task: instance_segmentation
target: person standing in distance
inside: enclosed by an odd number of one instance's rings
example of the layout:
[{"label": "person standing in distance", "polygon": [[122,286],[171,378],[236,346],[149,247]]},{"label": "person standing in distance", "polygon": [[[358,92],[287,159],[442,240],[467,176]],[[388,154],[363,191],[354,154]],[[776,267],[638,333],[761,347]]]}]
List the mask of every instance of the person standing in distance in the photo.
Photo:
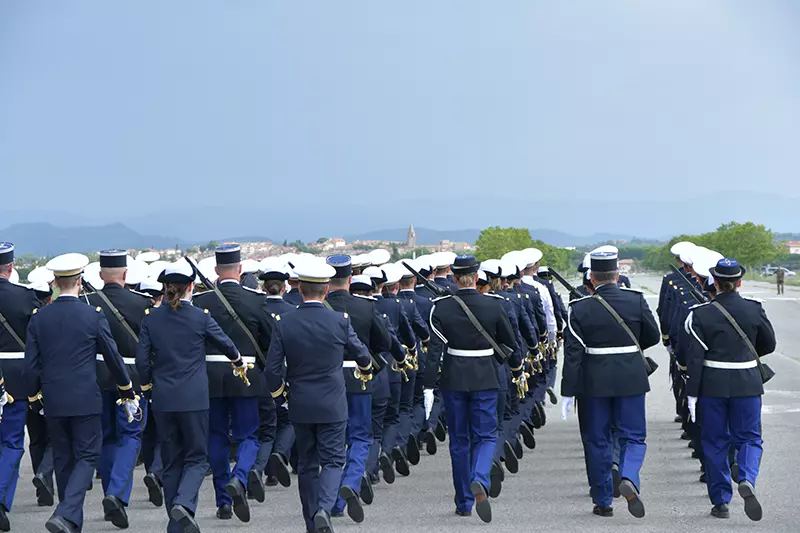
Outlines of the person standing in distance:
[{"label": "person standing in distance", "polygon": [[[452,267],[458,288],[454,296],[445,296],[434,300],[430,320],[432,332],[431,349],[432,353],[443,353],[440,387],[447,418],[456,509],[456,515],[470,517],[474,505],[481,520],[489,523],[493,517],[488,497],[490,477],[497,437],[497,406],[499,385],[494,352],[489,341],[481,334],[455,299],[460,298],[475,316],[487,333],[498,343],[510,347],[515,346],[516,338],[500,299],[485,297],[476,290],[479,265],[474,256],[464,255],[456,257]],[[438,359],[430,360],[425,372],[426,392],[430,398],[440,367]],[[519,357],[511,363],[516,379],[522,372]]]},{"label": "person standing in distance", "polygon": [[619,486],[620,494],[626,498],[629,512],[638,519],[645,516],[645,507],[639,495],[641,488],[639,474],[646,452],[646,428],[645,395],[649,391],[648,366],[642,351],[658,343],[660,333],[654,317],[641,292],[617,286],[617,254],[610,250],[591,253],[591,279],[594,286],[595,295],[574,300],[569,305],[561,389],[563,419],[573,409],[575,396],[580,396],[584,427],[594,514],[607,517],[613,515],[612,503],[614,494],[612,472],[614,427],[620,446],[619,472],[621,480]]},{"label": "person standing in distance", "polygon": [[78,299],[81,286],[81,274],[89,262],[86,256],[79,254],[65,254],[48,261],[47,268],[53,271],[60,295],[53,303],[34,315],[28,325],[25,359],[25,380],[29,398],[41,396],[45,405],[46,421],[52,445],[53,460],[59,499],[59,504],[46,524],[49,533],[76,533],[81,531],[83,523],[83,506],[87,489],[91,484],[102,448],[102,396],[98,381],[96,362],[97,354],[102,354],[106,365],[119,391],[121,402],[130,421],[139,410],[130,377],[112,336],[107,318],[100,307],[89,307]]},{"label": "person standing in distance", "polygon": [[[724,258],[709,270],[718,292],[714,301],[694,306],[686,319],[684,327],[690,338],[686,352],[686,364],[688,379],[685,388],[692,422],[699,420],[709,496],[713,505],[711,516],[727,519],[730,515],[728,506],[732,495],[731,473],[728,455],[732,439],[738,453],[738,493],[743,497],[746,516],[755,521],[762,519],[762,509],[754,491],[762,454],[761,414],[763,383],[756,356],[760,357],[773,352],[776,346],[774,330],[760,302],[740,296],[738,292],[745,269],[732,259]],[[738,330],[747,336],[746,341]]]},{"label": "person standing in distance", "polygon": [[162,478],[164,498],[169,519],[167,533],[200,533],[195,518],[199,490],[208,468],[209,405],[208,378],[206,367],[206,342],[215,347],[231,361],[234,374],[241,379],[245,379],[247,366],[233,343],[207,311],[192,305],[191,299],[195,278],[195,266],[184,259],[165,267],[158,279],[164,286],[166,304],[149,310],[142,322],[136,353],[136,363],[143,389],[150,398],[158,429],[163,470]]},{"label": "person standing in distance", "polygon": [[371,379],[372,365],[368,349],[359,339],[351,325],[348,314],[327,309],[323,304],[330,280],[337,272],[333,267],[321,261],[306,260],[295,267],[299,282],[299,289],[304,301],[296,310],[282,317],[277,315],[267,359],[266,377],[273,397],[289,403],[289,417],[294,428],[298,455],[298,486],[307,533],[333,533],[330,514],[339,493],[344,500],[352,501],[355,492],[347,485],[340,486],[344,464],[348,407],[343,367],[365,380]]}]

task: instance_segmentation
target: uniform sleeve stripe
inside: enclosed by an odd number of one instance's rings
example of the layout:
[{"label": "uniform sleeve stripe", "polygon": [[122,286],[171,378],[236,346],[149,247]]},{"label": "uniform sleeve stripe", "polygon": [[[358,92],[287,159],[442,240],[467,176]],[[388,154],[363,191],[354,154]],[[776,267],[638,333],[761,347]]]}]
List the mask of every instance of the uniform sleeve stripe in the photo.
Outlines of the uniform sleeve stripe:
[{"label": "uniform sleeve stripe", "polygon": [[568,309],[568,315],[567,320],[569,329],[572,334],[580,343],[584,348],[586,348],[586,344],[580,336],[578,336],[574,329],[572,325],[571,318],[571,316],[573,308],[570,306]]},{"label": "uniform sleeve stripe", "polygon": [[431,323],[431,328],[436,335],[446,344],[448,344],[448,343],[447,339],[443,336],[443,334],[436,329],[433,323],[433,315],[435,311],[436,307],[435,303],[431,309],[429,319],[430,325]]},{"label": "uniform sleeve stripe", "polygon": [[694,311],[691,311],[687,317],[685,324],[685,331],[693,336],[701,345],[705,351],[708,351],[708,347],[700,338],[697,334],[693,327],[693,315]]}]

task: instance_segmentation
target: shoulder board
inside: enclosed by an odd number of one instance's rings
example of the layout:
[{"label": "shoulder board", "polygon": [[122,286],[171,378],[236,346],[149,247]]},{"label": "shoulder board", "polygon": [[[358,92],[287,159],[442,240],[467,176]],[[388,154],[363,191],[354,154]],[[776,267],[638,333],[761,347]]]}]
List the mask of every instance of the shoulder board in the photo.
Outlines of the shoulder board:
[{"label": "shoulder board", "polygon": [[149,301],[152,297],[149,294],[143,293],[135,290],[129,289],[129,292],[137,295],[143,297],[147,298]]},{"label": "shoulder board", "polygon": [[346,312],[344,312],[343,315],[345,319],[348,319],[349,318],[349,314]]},{"label": "shoulder board", "polygon": [[709,305],[712,302],[706,302],[702,303],[698,303],[690,307],[689,309],[692,310],[705,306]]},{"label": "shoulder board", "polygon": [[209,314],[209,310],[207,309],[203,309],[204,314]]},{"label": "shoulder board", "polygon": [[33,315],[37,314],[38,310],[38,308],[34,308],[32,311],[32,315]]},{"label": "shoulder board", "polygon": [[145,315],[149,315],[150,313],[150,309],[148,308],[149,309],[145,309]]},{"label": "shoulder board", "polygon": [[767,300],[762,299],[745,296],[741,297],[746,300],[752,301],[761,304],[762,304]]},{"label": "shoulder board", "polygon": [[501,296],[496,294],[491,294],[487,293],[486,296],[487,296],[498,299],[502,300],[506,299]]},{"label": "shoulder board", "polygon": [[439,297],[438,297],[431,300],[433,303],[452,297],[451,295],[447,295]]},{"label": "shoulder board", "polygon": [[253,289],[248,287],[242,286],[242,288],[252,293],[255,293],[260,295],[264,295],[266,294],[262,291],[258,289]]},{"label": "shoulder board", "polygon": [[97,306],[95,310],[97,311],[95,312],[99,312],[98,313],[102,311],[102,308],[99,306]]},{"label": "shoulder board", "polygon": [[356,294],[351,296],[358,298],[371,301],[377,301],[377,299],[376,298],[369,296],[365,296]]},{"label": "shoulder board", "polygon": [[630,292],[634,292],[639,294],[643,294],[643,291],[636,289],[624,287],[619,287],[621,290]]},{"label": "shoulder board", "polygon": [[570,301],[569,304],[570,306],[578,302],[582,301],[593,298],[589,295],[590,296],[585,296],[581,298],[575,299]]}]

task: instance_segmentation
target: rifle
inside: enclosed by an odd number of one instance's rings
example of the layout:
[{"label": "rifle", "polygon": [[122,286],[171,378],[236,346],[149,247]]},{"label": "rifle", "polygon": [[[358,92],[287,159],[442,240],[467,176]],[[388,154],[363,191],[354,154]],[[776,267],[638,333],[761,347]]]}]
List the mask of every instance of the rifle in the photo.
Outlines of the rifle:
[{"label": "rifle", "polygon": [[576,298],[582,298],[587,295],[581,293],[573,286],[569,283],[557,272],[551,267],[549,270],[552,275],[569,291],[570,295]]},{"label": "rifle", "polygon": [[115,318],[122,326],[125,330],[134,340],[137,344],[139,341],[138,335],[135,333],[130,325],[121,313],[105,294],[93,287],[89,281],[82,277],[82,283],[85,289],[87,289],[92,293],[96,294],[103,301]]},{"label": "rifle", "polygon": [[266,358],[259,346],[254,336],[243,322],[231,305],[222,293],[216,284],[213,284],[197,267],[188,256],[183,256],[191,266],[193,270],[207,288],[213,290],[227,311],[244,332],[252,344],[258,359],[263,369],[267,366]]},{"label": "rifle", "polygon": [[434,294],[437,298],[443,296],[452,295],[452,291],[446,288],[444,288],[434,283],[430,280],[423,276],[405,261],[401,261],[404,267],[414,274],[419,283],[423,285]]},{"label": "rifle", "polygon": [[708,301],[704,295],[696,289],[695,284],[682,272],[674,265],[670,264],[670,268],[681,277],[681,278],[689,287],[692,295],[695,300],[699,303],[705,303]]}]

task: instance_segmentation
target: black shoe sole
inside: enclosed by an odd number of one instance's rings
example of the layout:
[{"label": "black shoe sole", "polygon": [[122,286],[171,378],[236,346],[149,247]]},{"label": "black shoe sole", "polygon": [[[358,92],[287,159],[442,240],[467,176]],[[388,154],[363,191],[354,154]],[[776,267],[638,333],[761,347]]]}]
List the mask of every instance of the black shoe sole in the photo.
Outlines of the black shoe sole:
[{"label": "black shoe sole", "polygon": [[446,430],[444,426],[441,421],[439,421],[434,431],[434,433],[436,437],[439,442],[444,442],[446,438]]},{"label": "black shoe sole", "polygon": [[415,466],[419,464],[421,458],[420,453],[419,444],[415,436],[411,435],[410,434],[406,448],[406,456],[411,465]]},{"label": "black shoe sole", "polygon": [[629,480],[625,479],[620,482],[619,486],[620,494],[626,499],[629,512],[633,516],[637,518],[643,518],[645,515],[645,507],[634,486]]},{"label": "black shoe sole", "polygon": [[102,504],[104,512],[104,516],[106,520],[111,522],[116,527],[122,529],[127,529],[129,526],[129,522],[121,503],[119,503],[107,497],[102,500]]},{"label": "black shoe sole", "polygon": [[396,472],[402,476],[406,477],[406,476],[410,475],[410,468],[409,463],[407,459],[400,448],[395,447],[391,453],[392,458],[394,461],[394,467]]},{"label": "black shoe sole", "polygon": [[355,523],[362,523],[364,520],[364,511],[358,496],[353,489],[347,486],[341,486],[339,490],[339,496],[345,501],[347,514]]},{"label": "black shoe sole", "polygon": [[156,507],[161,507],[163,504],[163,491],[157,480],[150,476],[145,476],[143,481],[148,491],[148,498],[151,503]]},{"label": "black shoe sole", "polygon": [[481,520],[486,523],[490,523],[492,519],[491,505],[487,494],[483,486],[478,481],[473,481],[470,485],[470,489],[475,499],[475,510]]},{"label": "black shoe sole", "polygon": [[425,442],[426,452],[430,455],[435,455],[437,452],[437,443],[435,435],[430,431],[425,432]]},{"label": "black shoe sole", "polygon": [[395,480],[395,472],[390,461],[389,457],[383,454],[379,458],[379,465],[382,472],[384,481],[389,484],[393,484]]},{"label": "black shoe sole", "polygon": [[519,428],[520,434],[523,438],[523,442],[528,449],[534,449],[536,444],[535,439],[533,433],[529,427],[524,423],[522,423]]},{"label": "black shoe sole", "polygon": [[185,508],[178,506],[173,506],[170,512],[170,517],[174,520],[179,523],[183,533],[200,533],[199,527],[194,519]]},{"label": "black shoe sole", "polygon": [[746,482],[738,484],[738,490],[739,494],[744,500],[745,514],[753,521],[760,521],[763,516],[763,511],[759,501],[756,497],[754,489],[751,484]]},{"label": "black shoe sole", "polygon": [[523,458],[524,453],[523,452],[523,447],[518,438],[514,445],[513,443],[512,446],[513,450],[517,459],[519,460]]},{"label": "black shoe sole", "polygon": [[291,476],[288,467],[278,455],[274,454],[270,456],[268,463],[268,468],[277,479],[281,486],[288,487],[291,485]]},{"label": "black shoe sole", "polygon": [[0,509],[0,531],[7,532],[11,530],[11,526],[10,522],[6,513],[3,509]]},{"label": "black shoe sole", "polygon": [[54,495],[53,491],[41,477],[33,477],[33,484],[37,491],[37,504],[40,506],[54,506]]},{"label": "black shoe sole", "polygon": [[233,502],[233,511],[235,516],[241,521],[246,523],[250,521],[250,514],[249,503],[247,502],[246,495],[244,492],[244,488],[239,484],[237,479],[237,484],[228,484],[225,488],[226,493],[230,496]]},{"label": "black shoe sole", "polygon": [[504,444],[505,464],[506,468],[510,473],[514,474],[518,473],[519,469],[519,465],[517,457],[511,445],[508,441],[505,441]]},{"label": "black shoe sole", "polygon": [[315,515],[314,520],[314,525],[317,533],[333,533],[333,529],[331,524],[328,518],[323,515]]},{"label": "black shoe sole", "polygon": [[613,509],[607,510],[602,510],[598,508],[594,508],[596,509],[593,509],[593,514],[602,517],[613,517]]},{"label": "black shoe sole", "polygon": [[45,525],[46,528],[49,533],[70,533],[73,531],[69,527],[61,523],[48,520]]},{"label": "black shoe sole", "polygon": [[248,473],[247,486],[247,494],[261,504],[265,501],[265,494],[263,482],[261,481],[259,473],[253,470]]},{"label": "black shoe sole", "polygon": [[374,498],[374,492],[371,483],[366,475],[362,477],[360,494],[362,500],[364,504],[369,505],[373,504]]},{"label": "black shoe sole", "polygon": [[729,519],[730,517],[730,512],[728,511],[723,512],[717,511],[716,510],[712,508],[711,515],[712,516],[716,518],[723,519]]}]

